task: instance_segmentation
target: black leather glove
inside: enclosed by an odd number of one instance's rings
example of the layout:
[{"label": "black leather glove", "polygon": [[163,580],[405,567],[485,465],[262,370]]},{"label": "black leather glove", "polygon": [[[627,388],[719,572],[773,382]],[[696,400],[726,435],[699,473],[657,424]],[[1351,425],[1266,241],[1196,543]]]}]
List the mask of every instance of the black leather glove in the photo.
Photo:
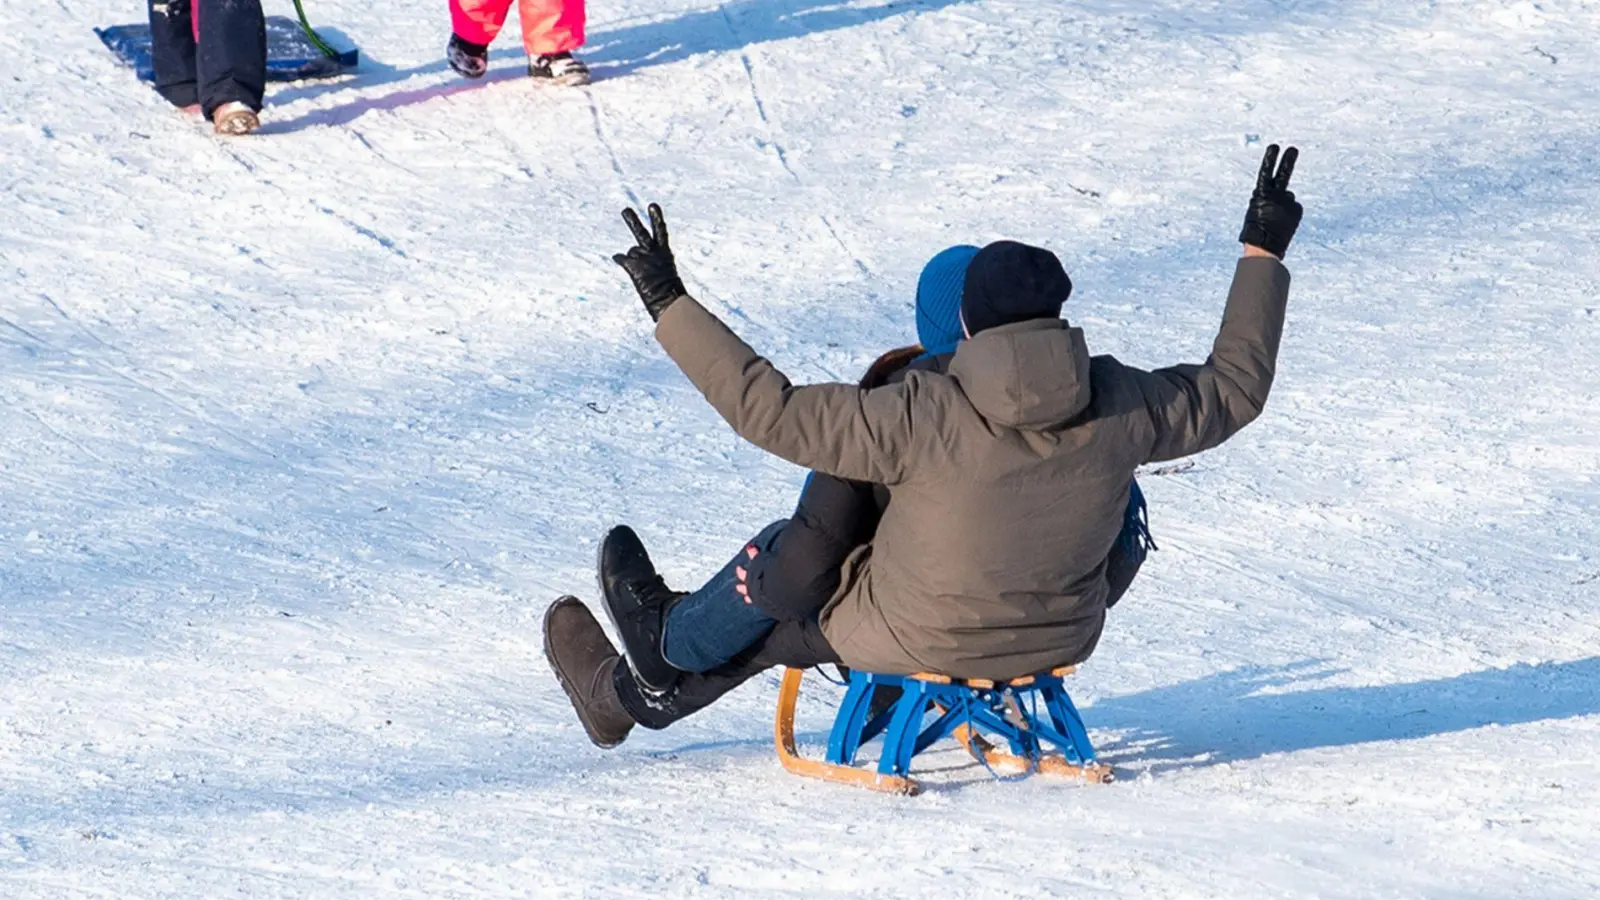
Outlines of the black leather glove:
[{"label": "black leather glove", "polygon": [[1303,209],[1288,186],[1298,155],[1298,148],[1290,147],[1283,153],[1281,166],[1278,162],[1279,146],[1274,144],[1267,148],[1239,239],[1243,243],[1256,246],[1282,258],[1294,236],[1303,214]]},{"label": "black leather glove", "polygon": [[621,215],[633,234],[637,244],[626,253],[613,255],[613,259],[629,276],[645,307],[654,321],[658,321],[665,309],[687,292],[678,274],[669,243],[667,228],[661,208],[655,204],[650,204],[647,211],[651,221],[651,231],[646,231],[634,210],[627,207]]}]

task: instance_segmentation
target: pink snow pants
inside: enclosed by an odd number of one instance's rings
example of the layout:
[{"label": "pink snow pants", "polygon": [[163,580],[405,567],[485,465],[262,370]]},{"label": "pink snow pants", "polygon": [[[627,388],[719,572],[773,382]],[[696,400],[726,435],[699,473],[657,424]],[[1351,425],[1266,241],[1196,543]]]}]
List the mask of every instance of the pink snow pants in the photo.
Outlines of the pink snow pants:
[{"label": "pink snow pants", "polygon": [[[572,51],[584,43],[585,0],[518,0],[524,47],[529,55],[534,56]],[[512,0],[450,0],[452,27],[456,35],[469,42],[486,45],[491,43],[499,33],[508,15]]]}]

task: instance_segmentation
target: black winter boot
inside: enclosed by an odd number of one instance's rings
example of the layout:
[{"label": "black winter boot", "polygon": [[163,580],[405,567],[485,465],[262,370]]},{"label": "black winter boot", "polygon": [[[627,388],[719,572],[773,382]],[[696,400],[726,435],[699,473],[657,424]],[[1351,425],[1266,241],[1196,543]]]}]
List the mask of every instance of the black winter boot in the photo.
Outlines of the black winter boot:
[{"label": "black winter boot", "polygon": [[474,79],[484,77],[488,67],[488,46],[469,42],[453,33],[447,45],[447,60],[451,68],[464,77]]},{"label": "black winter boot", "polygon": [[619,525],[610,531],[602,542],[598,560],[599,580],[606,609],[622,643],[633,672],[643,686],[658,693],[668,691],[676,684],[681,672],[664,658],[662,647],[665,619],[671,607],[683,594],[671,591],[656,571],[643,544],[631,528]]},{"label": "black winter boot", "polygon": [[538,81],[562,86],[575,87],[591,84],[591,75],[586,65],[569,51],[560,53],[539,55],[530,60],[528,67],[529,76]]},{"label": "black winter boot", "polygon": [[592,742],[605,750],[623,743],[636,722],[621,705],[615,685],[615,669],[627,667],[588,608],[571,596],[562,598],[550,606],[545,617],[545,653],[563,689],[572,703],[580,721]]}]

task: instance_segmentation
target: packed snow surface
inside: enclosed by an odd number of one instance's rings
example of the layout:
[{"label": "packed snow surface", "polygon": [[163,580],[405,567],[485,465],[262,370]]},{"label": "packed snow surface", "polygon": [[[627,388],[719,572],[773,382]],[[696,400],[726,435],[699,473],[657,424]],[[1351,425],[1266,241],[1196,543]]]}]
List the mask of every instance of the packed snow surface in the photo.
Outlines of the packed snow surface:
[{"label": "packed snow surface", "polygon": [[[441,61],[449,20],[440,0],[317,0],[310,14],[363,47],[363,70],[343,80],[273,86],[260,136],[220,142],[120,69],[90,28],[141,17],[139,4],[65,0],[0,5],[0,897],[702,897],[1592,897],[1600,893],[1600,256],[1600,2],[1192,0],[595,0],[587,56],[599,79],[590,89],[540,91],[525,80],[513,25],[483,83],[457,80]],[[926,795],[891,798],[785,775],[771,752],[771,676],[669,732],[639,732],[612,753],[590,747],[541,655],[541,611],[565,592],[592,600],[594,546],[610,524],[635,524],[676,586],[693,585],[793,502],[802,473],[736,440],[656,347],[647,318],[609,256],[630,243],[616,212],[627,203],[663,202],[690,289],[796,380],[853,379],[881,349],[910,342],[914,276],[941,247],[1011,237],[1058,251],[1077,284],[1068,312],[1096,350],[1145,367],[1203,359],[1218,322],[1245,203],[1264,145],[1277,139],[1303,148],[1294,185],[1308,212],[1288,260],[1295,277],[1278,381],[1264,417],[1223,449],[1143,477],[1159,549],[1072,685],[1116,784],[999,783],[953,750],[929,755]],[[816,684],[801,700],[801,738],[817,753],[839,691]]]}]

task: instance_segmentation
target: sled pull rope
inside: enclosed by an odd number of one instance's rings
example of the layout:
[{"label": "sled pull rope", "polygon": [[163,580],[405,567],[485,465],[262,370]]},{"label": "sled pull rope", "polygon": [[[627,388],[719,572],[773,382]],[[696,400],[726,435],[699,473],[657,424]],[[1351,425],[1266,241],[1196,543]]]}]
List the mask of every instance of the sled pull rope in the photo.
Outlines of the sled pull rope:
[{"label": "sled pull rope", "polygon": [[849,687],[849,680],[838,664],[834,665],[835,674],[831,675],[820,665],[816,666],[815,669],[824,679],[840,687]]},{"label": "sled pull rope", "polygon": [[[995,782],[1006,783],[1024,781],[1039,770],[1039,752],[1036,746],[1026,755],[1027,765],[1025,771],[1009,776],[1000,774],[989,761],[987,752],[980,749],[971,752]],[[968,735],[977,736],[978,734],[972,711],[974,705],[978,702],[976,698],[969,695],[961,698],[962,710]],[[992,709],[996,703],[995,698],[987,697],[988,702]],[[1006,706],[1003,699],[999,702],[1002,707]]]},{"label": "sled pull rope", "polygon": [[302,0],[292,0],[302,30],[315,48],[325,56],[331,58],[338,58],[339,53],[323,40],[310,24],[303,9]]}]

